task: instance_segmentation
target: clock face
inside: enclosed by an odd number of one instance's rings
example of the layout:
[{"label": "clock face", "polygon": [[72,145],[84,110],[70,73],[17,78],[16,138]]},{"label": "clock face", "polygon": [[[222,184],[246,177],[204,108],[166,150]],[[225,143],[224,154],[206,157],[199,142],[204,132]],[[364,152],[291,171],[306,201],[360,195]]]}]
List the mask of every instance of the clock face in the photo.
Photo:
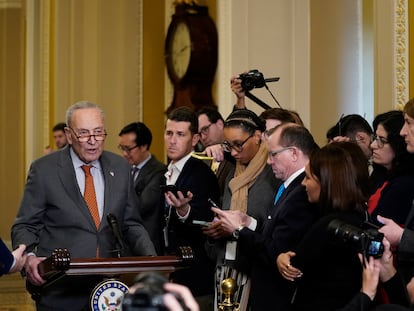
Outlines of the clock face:
[{"label": "clock face", "polygon": [[177,79],[183,78],[188,68],[190,62],[192,45],[191,44],[190,32],[188,26],[183,22],[179,22],[176,27],[172,35],[170,43],[170,53],[172,69]]}]

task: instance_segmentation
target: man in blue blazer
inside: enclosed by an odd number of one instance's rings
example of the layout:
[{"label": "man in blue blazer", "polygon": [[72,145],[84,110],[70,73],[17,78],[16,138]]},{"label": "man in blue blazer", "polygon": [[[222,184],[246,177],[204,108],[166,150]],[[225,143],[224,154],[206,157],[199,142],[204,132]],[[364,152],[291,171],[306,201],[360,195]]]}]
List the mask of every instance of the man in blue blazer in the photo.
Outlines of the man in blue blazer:
[{"label": "man in blue blazer", "polygon": [[[64,129],[69,143],[68,147],[45,156],[33,162],[30,168],[20,208],[12,228],[12,237],[13,245],[25,244],[29,253],[25,266],[28,283],[39,286],[45,283],[38,271],[38,264],[56,248],[67,248],[72,258],[109,257],[117,256],[120,248],[118,244],[125,244],[124,255],[156,255],[155,250],[147,232],[142,224],[130,174],[130,166],[121,156],[103,150],[106,136],[103,111],[93,103],[83,101],[75,104],[68,109],[66,118],[68,127]],[[38,310],[87,310],[90,292],[102,278],[88,277],[71,277],[67,276],[49,286],[44,287],[36,302]],[[84,192],[90,191],[87,186],[89,177],[84,171],[84,165],[89,165],[95,194],[90,196],[94,198],[95,204],[85,203],[90,201],[83,197]],[[116,226],[112,226],[107,219],[108,214],[115,216]],[[119,228],[122,242],[118,241],[115,227]],[[96,219],[91,216],[98,214]]]},{"label": "man in blue blazer", "polygon": [[26,258],[26,254],[24,254],[25,249],[25,245],[20,245],[17,249],[12,252],[6,246],[2,239],[0,239],[0,275],[16,272],[21,270],[24,265]]}]

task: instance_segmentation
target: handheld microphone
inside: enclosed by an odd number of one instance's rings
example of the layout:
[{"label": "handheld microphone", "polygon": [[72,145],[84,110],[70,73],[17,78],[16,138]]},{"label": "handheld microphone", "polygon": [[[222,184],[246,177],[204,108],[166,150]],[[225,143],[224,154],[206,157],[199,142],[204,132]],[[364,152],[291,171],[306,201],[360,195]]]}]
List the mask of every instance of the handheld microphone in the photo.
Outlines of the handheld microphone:
[{"label": "handheld microphone", "polygon": [[113,214],[109,214],[108,213],[107,218],[108,223],[112,230],[114,234],[119,248],[118,251],[118,257],[122,257],[121,256],[125,248],[124,242],[122,238],[121,232],[119,228],[117,218]]}]

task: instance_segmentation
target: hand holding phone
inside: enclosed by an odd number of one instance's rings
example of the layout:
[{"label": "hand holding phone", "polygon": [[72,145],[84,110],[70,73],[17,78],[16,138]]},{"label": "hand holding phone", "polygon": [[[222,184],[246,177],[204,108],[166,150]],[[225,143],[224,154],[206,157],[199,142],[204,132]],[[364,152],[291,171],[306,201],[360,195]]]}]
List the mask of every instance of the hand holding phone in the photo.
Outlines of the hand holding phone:
[{"label": "hand holding phone", "polygon": [[207,227],[211,224],[209,222],[205,221],[197,220],[193,220],[192,223],[194,225],[198,225],[203,227]]},{"label": "hand holding phone", "polygon": [[187,194],[183,191],[179,190],[176,185],[160,185],[160,187],[163,193],[165,193],[170,192],[174,194],[174,196],[178,198],[178,191],[181,191],[184,197],[187,197]]},{"label": "hand holding phone", "polygon": [[210,198],[208,198],[208,201],[213,207],[218,208],[220,207]]}]

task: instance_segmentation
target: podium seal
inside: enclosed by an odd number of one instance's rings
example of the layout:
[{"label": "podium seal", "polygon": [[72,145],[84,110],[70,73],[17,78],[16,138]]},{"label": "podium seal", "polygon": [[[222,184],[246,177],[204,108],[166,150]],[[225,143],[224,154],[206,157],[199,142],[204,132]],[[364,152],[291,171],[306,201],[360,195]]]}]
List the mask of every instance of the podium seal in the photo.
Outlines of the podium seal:
[{"label": "podium seal", "polygon": [[91,305],[91,310],[96,311],[120,311],[123,297],[129,288],[122,282],[113,279],[109,279],[102,282],[97,285],[94,289],[92,293],[90,301]]}]

